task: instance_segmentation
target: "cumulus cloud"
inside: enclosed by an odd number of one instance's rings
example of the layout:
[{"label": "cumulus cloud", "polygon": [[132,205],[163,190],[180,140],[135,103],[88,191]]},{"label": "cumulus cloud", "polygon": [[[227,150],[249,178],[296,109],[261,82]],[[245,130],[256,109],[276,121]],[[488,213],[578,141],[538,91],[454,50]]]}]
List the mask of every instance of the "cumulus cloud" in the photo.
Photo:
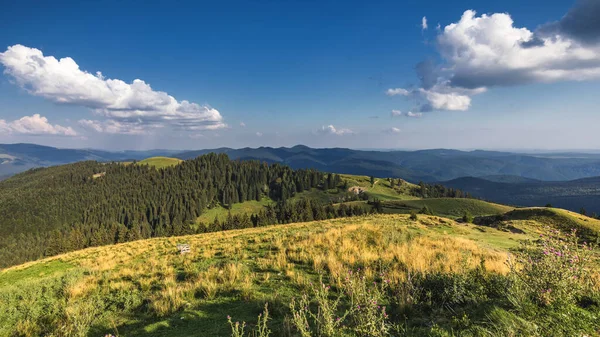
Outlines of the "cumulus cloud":
[{"label": "cumulus cloud", "polygon": [[35,114],[31,116],[25,116],[17,120],[10,122],[0,119],[0,129],[3,133],[35,135],[48,135],[71,136],[78,136],[77,132],[70,127],[66,127],[56,124],[54,125],[50,124],[47,118],[38,114]]},{"label": "cumulus cloud", "polygon": [[15,83],[33,95],[42,97],[55,103],[76,105],[86,107],[116,123],[137,123],[141,125],[170,125],[183,130],[213,130],[227,127],[219,111],[206,105],[201,105],[184,100],[179,101],[165,92],[153,90],[150,85],[139,78],[130,83],[117,79],[106,79],[100,71],[94,74],[80,69],[77,63],[70,57],[58,59],[52,56],[44,56],[41,50],[20,45],[15,45],[8,48],[4,53],[0,53],[0,62],[5,67],[4,73],[12,77]]},{"label": "cumulus cloud", "polygon": [[240,121],[240,126],[242,127],[246,127],[246,124],[242,121],[241,123]]},{"label": "cumulus cloud", "polygon": [[323,126],[319,129],[317,131],[318,134],[329,135],[345,135],[352,134],[354,133],[352,130],[345,128],[336,129],[333,125],[329,125],[327,126]]},{"label": "cumulus cloud", "polygon": [[475,11],[468,10],[464,13],[459,22],[446,26],[438,38],[439,48],[442,56],[451,66],[453,70],[450,80],[453,86],[468,88],[474,88],[513,85],[519,84],[552,82],[568,80],[587,80],[600,78],[600,45],[585,45],[569,37],[558,34],[547,34],[536,36],[529,29],[515,27],[511,16],[506,13],[476,16]]},{"label": "cumulus cloud", "polygon": [[413,118],[418,118],[422,117],[422,113],[420,112],[415,112],[409,111],[405,113],[399,110],[392,110],[391,115],[393,117],[401,117],[401,116]]},{"label": "cumulus cloud", "polygon": [[396,134],[401,132],[400,128],[392,127],[388,129],[387,128],[386,132]]},{"label": "cumulus cloud", "polygon": [[421,24],[422,30],[427,30],[428,28],[427,18],[425,16],[422,18],[422,22]]},{"label": "cumulus cloud", "polygon": [[399,95],[409,97],[417,103],[415,111],[424,112],[435,110],[445,110],[462,111],[469,109],[473,96],[484,92],[492,87],[564,81],[582,81],[600,78],[600,19],[600,3],[596,0],[580,0],[561,20],[543,25],[536,31],[516,26],[510,15],[506,13],[484,14],[479,16],[472,10],[465,11],[459,21],[446,26],[437,33],[437,48],[443,62],[437,65],[431,61],[424,61],[417,65],[416,70],[421,84],[415,89],[398,88],[390,89],[385,93],[391,96]]},{"label": "cumulus cloud", "polygon": [[256,136],[258,137],[262,137],[263,135],[264,134],[260,132],[256,132]]}]

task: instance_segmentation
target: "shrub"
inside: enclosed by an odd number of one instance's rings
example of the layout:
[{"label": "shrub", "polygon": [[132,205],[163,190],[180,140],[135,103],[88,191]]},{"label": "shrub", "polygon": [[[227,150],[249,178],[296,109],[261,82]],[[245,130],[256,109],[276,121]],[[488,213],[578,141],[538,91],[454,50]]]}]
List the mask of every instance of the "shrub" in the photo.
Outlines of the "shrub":
[{"label": "shrub", "polygon": [[515,286],[530,300],[540,306],[573,304],[576,300],[591,290],[592,284],[591,270],[595,267],[592,263],[592,247],[585,242],[579,244],[575,229],[565,235],[556,230],[547,230],[546,234],[542,234],[537,243],[527,243],[523,249],[517,256],[516,263],[509,263]]},{"label": "shrub", "polygon": [[231,317],[227,315],[228,323],[231,328],[232,332],[231,337],[246,337],[244,336],[253,337],[267,337],[271,335],[271,331],[268,327],[269,315],[268,307],[268,303],[265,303],[264,309],[262,313],[258,315],[257,324],[254,330],[245,335],[246,322],[238,322],[240,321],[233,322]]},{"label": "shrub", "polygon": [[290,307],[293,325],[302,337],[315,336],[332,337],[352,335],[361,336],[388,336],[391,328],[385,306],[387,281],[379,282],[367,278],[363,273],[348,271],[347,276],[343,279],[336,295],[332,294],[331,287],[322,282],[309,288],[310,294],[306,293],[297,301],[293,299]]},{"label": "shrub", "polygon": [[465,211],[464,216],[463,214],[462,221],[465,223],[472,223],[474,220],[473,216],[469,211]]}]

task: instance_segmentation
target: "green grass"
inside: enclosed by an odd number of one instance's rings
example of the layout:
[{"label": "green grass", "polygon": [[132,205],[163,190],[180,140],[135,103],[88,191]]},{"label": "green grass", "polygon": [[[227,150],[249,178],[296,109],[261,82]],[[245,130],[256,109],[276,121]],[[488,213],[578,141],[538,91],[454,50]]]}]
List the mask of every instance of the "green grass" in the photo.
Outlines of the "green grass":
[{"label": "green grass", "polygon": [[381,178],[375,178],[375,184],[371,187],[370,177],[366,176],[351,175],[341,174],[342,180],[348,181],[348,187],[358,186],[365,189],[370,199],[377,198],[381,200],[409,200],[418,199],[418,198],[410,195],[411,190],[417,186],[415,185],[404,181],[401,186],[395,186],[392,188],[390,183],[387,179]]},{"label": "green grass", "polygon": [[434,198],[430,199],[425,199],[398,201],[388,201],[384,202],[384,213],[409,213],[412,211],[420,211],[425,205],[437,215],[455,218],[463,216],[466,211],[470,212],[474,216],[499,215],[513,210],[514,208],[503,205],[491,203],[475,199],[457,198]]},{"label": "green grass", "polygon": [[[518,233],[470,224],[462,224],[436,216],[419,215],[417,221],[411,221],[407,215],[391,214],[245,229],[169,238],[159,238],[86,249],[8,269],[0,273],[0,307],[13,309],[0,312],[0,335],[47,335],[71,327],[81,326],[89,328],[83,335],[101,336],[110,333],[121,336],[231,336],[226,317],[230,314],[234,320],[254,322],[266,301],[270,304],[272,337],[285,334],[284,321],[291,299],[302,293],[310,283],[318,282],[320,274],[343,277],[345,268],[357,268],[374,271],[378,265],[384,265],[391,271],[390,278],[397,279],[407,270],[436,273],[451,273],[478,266],[483,258],[489,273],[501,273],[507,270],[505,263],[508,252],[524,240],[538,237],[537,231],[527,229]],[[183,256],[177,253],[176,243],[190,243],[191,253]],[[448,329],[452,328],[452,316],[436,318],[436,322]],[[467,308],[474,317],[484,317],[482,312]],[[426,318],[412,315],[409,320],[416,322]]]},{"label": "green grass", "polygon": [[527,220],[534,221],[565,230],[577,229],[580,234],[594,241],[600,237],[600,220],[592,218],[573,212],[562,209],[555,208],[533,207],[531,208],[519,208],[505,214],[505,221],[516,220]]},{"label": "green grass", "polygon": [[64,262],[60,260],[53,260],[49,261],[30,264],[32,266],[21,268],[15,268],[5,271],[0,271],[0,287],[10,285],[15,285],[31,279],[41,279],[49,277],[53,277],[57,275],[61,275],[68,270],[76,266],[69,263]]},{"label": "green grass", "polygon": [[258,213],[266,206],[274,203],[270,198],[264,197],[260,201],[256,201],[254,200],[241,203],[232,204],[231,209],[229,209],[219,206],[206,210],[201,216],[197,218],[197,223],[202,223],[206,224],[211,223],[217,218],[220,220],[224,220],[230,212],[233,215],[241,215],[246,214],[250,215]]},{"label": "green grass", "polygon": [[173,166],[177,165],[183,161],[181,160],[176,158],[164,157],[151,157],[137,162],[138,165],[149,165],[154,167],[157,169]]}]

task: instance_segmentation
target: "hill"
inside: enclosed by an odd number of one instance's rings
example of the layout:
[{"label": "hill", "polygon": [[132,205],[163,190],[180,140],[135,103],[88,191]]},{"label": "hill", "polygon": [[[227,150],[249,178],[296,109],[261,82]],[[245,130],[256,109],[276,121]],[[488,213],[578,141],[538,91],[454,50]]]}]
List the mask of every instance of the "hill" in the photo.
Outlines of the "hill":
[{"label": "hill", "polygon": [[500,203],[524,206],[543,206],[547,204],[577,212],[583,207],[589,214],[596,213],[600,214],[600,178],[596,177],[567,181],[550,182],[536,181],[500,182],[479,178],[465,177],[443,182],[445,186],[459,189],[469,193],[476,197]]},{"label": "hill", "polygon": [[0,144],[0,180],[32,168],[52,166],[90,160],[106,162],[117,161],[125,161],[140,160],[154,156],[163,156],[173,154],[179,151],[161,150],[137,151],[107,151],[88,149],[61,149],[53,147],[30,144]]},{"label": "hill", "polygon": [[[478,331],[494,335],[536,335],[553,334],[568,326],[567,335],[578,335],[598,329],[597,306],[577,307],[547,307],[528,301],[526,310],[512,304],[509,297],[528,293],[520,288],[504,288],[512,272],[505,263],[507,253],[527,239],[538,238],[543,231],[543,223],[514,221],[520,232],[457,223],[440,217],[422,216],[415,222],[405,215],[378,215],[366,217],[274,226],[169,238],[159,238],[104,247],[89,248],[0,271],[0,307],[14,309],[0,311],[0,336],[16,334],[27,336],[57,333],[77,336],[115,334],[122,336],[231,336],[233,330],[226,320],[255,322],[264,305],[268,303],[268,327],[276,337],[288,333],[296,337],[297,329],[291,318],[303,313],[293,310],[304,292],[312,296],[311,306],[333,305],[333,310],[348,307],[338,305],[352,299],[362,307],[343,316],[344,328],[348,333],[360,328],[360,320],[372,307],[376,316],[387,329],[401,328],[405,336],[443,336],[458,332],[473,334]],[[190,244],[191,252],[180,256],[176,247],[178,243]],[[337,302],[329,301],[329,291],[340,294]],[[582,315],[578,320],[569,321],[574,315],[573,310]],[[587,301],[597,301],[593,291]],[[536,333],[541,325],[544,333]],[[456,317],[463,317],[459,324]]]},{"label": "hill", "polygon": [[579,235],[592,242],[600,242],[600,220],[589,217],[563,209],[534,207],[535,208],[525,208],[515,209],[499,216],[484,216],[476,220],[476,223],[488,225],[493,224],[496,226],[510,225],[513,221],[527,221],[544,224],[552,227],[567,231],[575,229],[579,232]]},{"label": "hill", "polygon": [[183,161],[180,159],[167,157],[163,157],[159,156],[157,157],[151,157],[137,162],[138,165],[148,165],[154,167],[158,169],[174,166],[179,164]]},{"label": "hill", "polygon": [[474,199],[452,198],[434,198],[430,199],[411,200],[401,201],[389,201],[382,203],[386,213],[409,213],[412,211],[419,211],[425,207],[435,214],[441,216],[454,218],[461,217],[467,212],[474,216],[501,215],[513,210],[514,208],[508,206],[486,202],[481,200]]},{"label": "hill", "polygon": [[[328,175],[312,170],[294,170],[280,165],[268,165],[254,161],[231,161],[224,155],[210,154],[157,170],[147,165],[123,165],[119,163],[102,163],[89,161],[55,167],[34,169],[0,182],[0,244],[0,267],[76,249],[152,237],[178,235],[195,232],[194,224],[197,218],[207,210],[219,206],[230,207],[234,204],[267,197],[275,201],[287,200],[300,192],[322,187],[324,182],[340,184],[335,175]],[[302,211],[284,212],[286,208],[294,206],[283,202],[278,209],[272,209],[270,213],[254,219],[254,223],[241,219],[233,219],[235,223],[213,223],[211,230],[220,230],[228,226],[242,226],[238,220],[244,220],[244,226],[250,226],[278,221],[292,222]],[[324,210],[324,206],[314,203],[304,204],[303,212],[314,209]],[[330,216],[319,211],[319,216]],[[166,160],[160,159],[157,163],[162,164]]]},{"label": "hill", "polygon": [[[134,165],[124,165],[119,162],[108,163],[89,161],[47,168],[34,169],[0,182],[0,214],[7,215],[0,218],[0,268],[6,266],[83,248],[149,238],[262,226],[278,223],[318,220],[367,214],[375,211],[373,203],[379,200],[396,200],[415,199],[418,193],[434,193],[430,196],[458,196],[462,193],[442,187],[422,184],[418,187],[401,179],[383,179],[363,176],[341,175],[313,170],[294,170],[279,164],[268,165],[257,161],[233,161],[223,154],[210,154],[184,161],[172,158],[154,157]],[[346,205],[337,208],[334,204],[363,200],[360,205]]]}]

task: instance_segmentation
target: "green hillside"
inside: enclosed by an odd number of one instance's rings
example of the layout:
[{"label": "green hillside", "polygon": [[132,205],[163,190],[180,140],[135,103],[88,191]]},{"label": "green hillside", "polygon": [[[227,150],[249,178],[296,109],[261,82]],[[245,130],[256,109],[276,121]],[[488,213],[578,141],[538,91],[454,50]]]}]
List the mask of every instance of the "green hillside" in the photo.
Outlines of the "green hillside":
[{"label": "green hillside", "polygon": [[[529,307],[535,314],[517,308],[505,300],[502,283],[509,270],[505,262],[508,252],[524,240],[538,237],[543,224],[524,226],[525,232],[518,233],[457,223],[440,217],[420,216],[415,222],[405,215],[378,215],[367,217],[275,226],[170,238],[159,238],[103,247],[90,248],[0,271],[0,307],[14,309],[0,311],[0,336],[18,335],[32,336],[53,334],[79,336],[114,334],[120,336],[232,336],[227,316],[239,321],[254,322],[266,302],[269,309],[268,325],[275,337],[289,332],[298,337],[297,329],[290,326],[290,303],[319,283],[319,275],[325,275],[324,282],[344,289],[348,278],[361,283],[362,276],[355,278],[349,269],[369,279],[381,280],[379,273],[384,272],[387,286],[392,293],[405,288],[408,276],[415,292],[392,297],[380,293],[382,304],[387,308],[389,327],[403,327],[404,336],[448,336],[451,331],[512,332],[516,335],[544,335],[544,333],[530,334],[538,324],[554,329],[565,321],[546,313],[557,308]],[[580,312],[587,318],[570,326],[571,331],[591,331],[600,327],[592,318],[599,314],[595,306]],[[190,244],[191,254],[179,255],[175,246],[179,243]],[[435,329],[430,325],[432,309],[435,314]],[[359,324],[347,319],[348,326]],[[455,317],[464,317],[459,325]]]},{"label": "green hillside", "polygon": [[[339,187],[329,189],[315,188],[295,194],[291,201],[297,201],[305,199],[325,204],[330,203],[338,204],[344,202],[350,205],[365,205],[365,209],[370,210],[372,206],[368,206],[365,202],[352,201],[360,197],[355,191],[360,191],[360,194],[364,194],[364,198],[371,200],[377,199],[384,200],[414,200],[419,198],[411,195],[418,186],[404,181],[398,186],[399,179],[394,179],[394,186],[392,186],[389,179],[381,178],[375,178],[375,185],[370,184],[371,177],[366,176],[350,175],[342,174],[340,175],[341,182]],[[213,222],[216,218],[222,221],[229,215],[251,215],[256,214],[265,209],[265,206],[274,205],[275,201],[265,196],[260,201],[252,200],[234,204],[229,209],[220,205],[208,209],[201,215],[197,218],[197,222],[207,224]]]},{"label": "green hillside", "polygon": [[430,199],[407,200],[401,201],[387,201],[383,203],[384,208],[386,213],[408,213],[412,211],[418,211],[427,206],[435,215],[445,216],[454,218],[463,216],[467,211],[474,216],[497,215],[506,213],[514,209],[513,207],[497,204],[475,199],[453,198],[434,198]]},{"label": "green hillside", "polygon": [[600,220],[592,218],[573,212],[556,208],[548,208],[536,207],[534,208],[524,208],[516,209],[503,215],[504,216],[500,218],[504,221],[521,220],[534,221],[542,223],[566,230],[577,229],[581,235],[595,241],[600,237]]},{"label": "green hillside", "polygon": [[213,222],[217,218],[221,221],[226,219],[229,213],[233,216],[246,215],[250,216],[250,215],[258,213],[264,209],[266,205],[271,205],[275,202],[268,197],[264,197],[259,201],[253,200],[240,203],[233,204],[229,209],[223,207],[219,205],[212,208],[208,209],[201,215],[197,218],[197,222],[207,224]]},{"label": "green hillside", "polygon": [[142,160],[137,162],[138,165],[147,165],[152,166],[158,169],[169,167],[177,165],[183,161],[181,159],[166,157],[162,157],[158,156],[160,157],[153,157]]}]

